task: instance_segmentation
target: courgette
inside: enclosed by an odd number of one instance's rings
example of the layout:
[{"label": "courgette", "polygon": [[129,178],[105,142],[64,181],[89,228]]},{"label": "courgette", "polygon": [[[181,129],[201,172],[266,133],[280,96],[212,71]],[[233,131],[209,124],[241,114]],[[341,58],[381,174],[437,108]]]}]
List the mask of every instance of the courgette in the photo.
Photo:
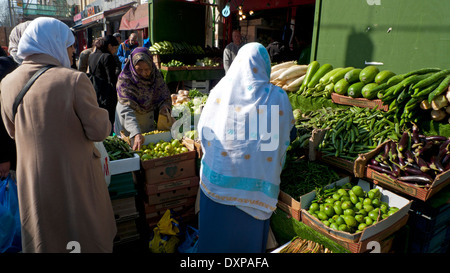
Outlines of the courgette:
[{"label": "courgette", "polygon": [[365,66],[367,67],[363,68],[359,75],[359,80],[365,84],[372,82],[373,82],[376,76],[379,72],[379,71],[378,67],[374,66]]},{"label": "courgette", "polygon": [[308,66],[305,76],[304,80],[299,90],[299,92],[303,93],[311,79],[319,68],[320,66],[319,62],[317,61],[312,61]]},{"label": "courgette", "polygon": [[330,82],[333,82],[335,84],[340,80],[343,78],[344,78],[345,74],[355,68],[353,67],[346,67],[336,73],[330,77]]},{"label": "courgette", "polygon": [[326,63],[321,66],[320,67],[313,76],[310,80],[307,85],[308,88],[312,88],[316,86],[319,82],[319,80],[323,77],[329,72],[333,70],[333,68],[331,64]]},{"label": "courgette", "polygon": [[375,83],[380,84],[386,83],[390,78],[396,75],[395,73],[389,70],[382,70],[384,71],[380,71],[376,76],[374,80]]},{"label": "courgette", "polygon": [[337,82],[334,86],[334,92],[340,95],[343,95],[347,93],[348,88],[350,85],[347,80],[344,79],[346,78],[343,78]]},{"label": "courgette", "polygon": [[351,70],[344,75],[344,79],[348,81],[347,82],[351,84],[356,82],[359,81],[359,76],[362,70],[363,69],[356,68]]},{"label": "courgette", "polygon": [[[370,100],[375,99],[377,96],[378,91],[375,88],[379,85],[376,83],[369,83],[365,85],[364,86],[361,91],[363,97]],[[374,90],[376,91],[373,91]]]},{"label": "courgette", "polygon": [[358,82],[349,86],[347,92],[348,95],[353,98],[358,98],[362,96],[362,88],[363,88],[365,84],[362,82]]},{"label": "courgette", "polygon": [[330,77],[339,71],[343,69],[342,67],[337,67],[339,68],[335,68],[323,76],[319,81],[320,84],[327,85],[330,83]]}]

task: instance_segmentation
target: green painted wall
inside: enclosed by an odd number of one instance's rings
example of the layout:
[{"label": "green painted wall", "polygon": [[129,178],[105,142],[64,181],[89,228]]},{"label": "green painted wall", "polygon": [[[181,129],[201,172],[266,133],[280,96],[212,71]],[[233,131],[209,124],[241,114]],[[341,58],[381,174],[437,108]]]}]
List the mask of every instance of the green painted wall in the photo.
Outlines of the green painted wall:
[{"label": "green painted wall", "polygon": [[366,62],[373,62],[384,63],[379,65],[379,69],[389,69],[397,73],[402,73],[421,68],[429,67],[450,68],[450,1],[446,0],[317,0],[316,5],[311,60],[316,60],[320,63],[331,63],[334,67],[345,66],[352,66],[361,68],[367,65]]},{"label": "green painted wall", "polygon": [[149,35],[152,43],[163,41],[180,42],[184,41],[190,44],[204,46],[205,40],[205,18],[206,10],[205,6],[186,2],[182,2],[171,0],[148,0],[149,12]]}]

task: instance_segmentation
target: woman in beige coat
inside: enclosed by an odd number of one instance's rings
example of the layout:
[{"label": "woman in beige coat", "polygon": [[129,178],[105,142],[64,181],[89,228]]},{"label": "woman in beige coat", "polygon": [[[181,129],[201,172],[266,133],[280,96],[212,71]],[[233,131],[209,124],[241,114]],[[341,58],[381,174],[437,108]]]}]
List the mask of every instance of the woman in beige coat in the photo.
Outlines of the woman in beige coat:
[{"label": "woman in beige coat", "polygon": [[[4,78],[0,85],[2,113],[2,117],[9,134],[17,142],[17,176],[20,214],[22,225],[22,244],[23,252],[69,252],[73,250],[82,252],[112,252],[113,242],[116,232],[116,227],[111,203],[99,158],[101,153],[94,147],[94,141],[102,141],[109,135],[111,128],[107,111],[98,107],[95,92],[91,83],[84,73],[70,69],[74,38],[69,28],[61,21],[51,18],[37,18],[28,26],[19,43],[18,56],[24,59],[22,65]],[[25,95],[17,110],[15,118],[12,113],[14,100],[22,88],[36,71],[47,64],[57,65],[40,76]]]}]

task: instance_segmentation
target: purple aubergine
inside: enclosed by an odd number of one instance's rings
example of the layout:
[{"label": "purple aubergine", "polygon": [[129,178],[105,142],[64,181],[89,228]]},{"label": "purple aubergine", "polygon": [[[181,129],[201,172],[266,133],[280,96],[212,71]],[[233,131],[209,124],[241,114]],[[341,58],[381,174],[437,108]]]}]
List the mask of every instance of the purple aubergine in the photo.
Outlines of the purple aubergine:
[{"label": "purple aubergine", "polygon": [[447,139],[447,137],[443,136],[428,136],[426,138],[425,136],[425,140],[428,142],[429,141],[446,141]]},{"label": "purple aubergine", "polygon": [[370,164],[367,166],[374,170],[378,172],[383,173],[394,176],[396,176],[391,170],[384,168],[380,166],[370,165]]},{"label": "purple aubergine", "polygon": [[420,175],[412,175],[408,176],[402,176],[397,179],[403,182],[409,182],[425,184],[431,183],[434,181],[428,177]]},{"label": "purple aubergine", "polygon": [[438,156],[432,156],[431,159],[431,161],[429,165],[430,168],[439,172],[443,172],[444,170],[444,168],[441,163],[442,158]]},{"label": "purple aubergine", "polygon": [[403,132],[402,136],[398,144],[398,146],[397,148],[399,152],[403,152],[407,147],[409,140],[409,133],[410,132],[407,131]]},{"label": "purple aubergine", "polygon": [[421,171],[426,172],[430,170],[430,169],[426,161],[420,157],[416,157],[416,162],[418,166],[419,166]]},{"label": "purple aubergine", "polygon": [[410,163],[414,163],[415,161],[413,153],[409,150],[406,150],[405,153],[407,160]]},{"label": "purple aubergine", "polygon": [[405,174],[412,175],[418,175],[425,176],[432,180],[432,177],[430,175],[423,172],[421,170],[410,167],[406,167],[405,170]]}]

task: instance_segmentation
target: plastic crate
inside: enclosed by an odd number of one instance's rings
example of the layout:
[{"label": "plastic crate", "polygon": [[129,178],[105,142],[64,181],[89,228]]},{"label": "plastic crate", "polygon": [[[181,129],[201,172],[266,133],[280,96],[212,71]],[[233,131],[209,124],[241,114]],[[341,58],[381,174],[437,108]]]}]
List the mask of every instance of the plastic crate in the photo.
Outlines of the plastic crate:
[{"label": "plastic crate", "polygon": [[411,237],[411,253],[445,253],[447,250],[450,243],[450,227],[446,226],[432,233],[431,232],[427,233],[419,230],[414,230]]},{"label": "plastic crate", "polygon": [[110,196],[111,199],[119,199],[137,195],[136,194],[136,191],[134,183],[133,176],[132,172],[126,172],[128,173],[124,173],[111,176],[111,181],[109,186],[108,189]]}]

